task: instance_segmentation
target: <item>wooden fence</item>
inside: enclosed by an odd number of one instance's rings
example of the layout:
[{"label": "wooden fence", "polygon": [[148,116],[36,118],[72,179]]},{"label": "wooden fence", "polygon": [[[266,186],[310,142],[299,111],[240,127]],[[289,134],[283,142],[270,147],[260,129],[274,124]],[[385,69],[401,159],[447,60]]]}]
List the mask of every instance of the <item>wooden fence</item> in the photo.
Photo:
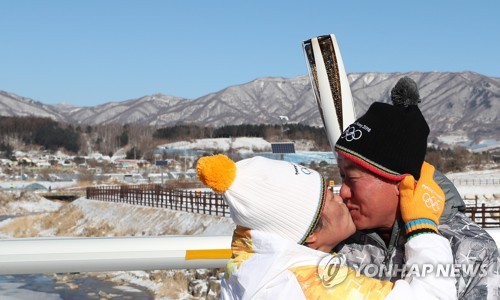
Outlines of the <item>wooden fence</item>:
[{"label": "wooden fence", "polygon": [[[161,185],[122,185],[120,186],[104,186],[88,187],[86,191],[88,199],[125,203],[135,205],[139,205],[206,214],[210,215],[229,216],[229,207],[224,201],[221,195],[208,191],[171,189]],[[465,213],[475,222],[483,228],[487,228],[500,227],[500,206],[486,206],[485,204],[477,205],[477,201],[474,205],[467,205]]]},{"label": "wooden fence", "polygon": [[465,212],[471,219],[471,220],[475,222],[483,228],[492,228],[496,227],[496,228],[500,227],[500,206],[486,206],[484,203],[480,205],[475,205],[467,206]]},{"label": "wooden fence", "polygon": [[451,180],[454,185],[471,185],[475,186],[486,185],[496,185],[500,184],[500,179],[498,178],[457,178]]},{"label": "wooden fence", "polygon": [[190,191],[168,188],[161,185],[122,185],[120,186],[106,186],[88,187],[86,191],[87,197],[89,199],[138,205],[170,209],[175,210],[222,216],[229,216],[229,207],[224,201],[221,195],[215,193],[196,190]]}]

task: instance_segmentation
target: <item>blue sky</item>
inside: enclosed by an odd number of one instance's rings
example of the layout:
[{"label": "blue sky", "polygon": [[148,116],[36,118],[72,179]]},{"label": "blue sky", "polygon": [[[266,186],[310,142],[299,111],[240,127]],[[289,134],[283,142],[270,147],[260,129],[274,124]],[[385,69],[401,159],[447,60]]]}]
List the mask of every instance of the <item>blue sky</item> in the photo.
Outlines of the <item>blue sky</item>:
[{"label": "blue sky", "polygon": [[113,101],[121,101],[157,93],[194,99],[233,85],[246,83],[260,77],[278,76],[290,78],[308,73],[300,42],[315,36],[332,33],[336,34],[347,72],[471,71],[494,77],[500,77],[500,1],[493,0],[467,1],[459,0],[451,1],[280,1],[216,1],[199,0],[159,1],[94,0],[74,1],[0,0],[0,89],[49,104],[65,102],[80,106],[91,106]]}]

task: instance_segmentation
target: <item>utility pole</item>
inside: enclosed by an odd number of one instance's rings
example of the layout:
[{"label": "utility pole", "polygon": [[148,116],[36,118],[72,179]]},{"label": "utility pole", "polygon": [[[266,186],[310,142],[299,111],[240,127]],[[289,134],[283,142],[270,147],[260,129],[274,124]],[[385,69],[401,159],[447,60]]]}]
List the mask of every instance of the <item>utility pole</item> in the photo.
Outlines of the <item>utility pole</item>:
[{"label": "utility pole", "polygon": [[[284,132],[289,129],[284,127],[284,126],[287,122],[289,119],[288,117],[284,115],[280,115],[279,117],[281,122],[280,141],[281,142],[283,142],[284,136]],[[283,160],[284,160],[284,153],[281,153],[280,155],[280,159]]]},{"label": "utility pole", "polygon": [[288,128],[284,128],[284,126],[287,122],[290,119],[286,116],[282,115],[279,116],[281,123],[281,128],[280,137],[280,141],[283,141],[284,135],[284,131],[288,130]]}]

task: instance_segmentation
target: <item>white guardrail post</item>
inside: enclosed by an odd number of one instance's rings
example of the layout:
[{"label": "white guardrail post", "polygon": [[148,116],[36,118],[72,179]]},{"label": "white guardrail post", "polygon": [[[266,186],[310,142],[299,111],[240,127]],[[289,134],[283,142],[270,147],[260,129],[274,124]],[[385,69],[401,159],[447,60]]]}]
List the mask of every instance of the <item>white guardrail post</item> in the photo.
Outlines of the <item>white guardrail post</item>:
[{"label": "white guardrail post", "polygon": [[231,255],[231,236],[166,236],[164,237],[117,237],[95,238],[36,238],[6,239],[0,240],[0,275],[48,273],[91,272],[175,269],[204,268],[217,268],[224,267]]}]

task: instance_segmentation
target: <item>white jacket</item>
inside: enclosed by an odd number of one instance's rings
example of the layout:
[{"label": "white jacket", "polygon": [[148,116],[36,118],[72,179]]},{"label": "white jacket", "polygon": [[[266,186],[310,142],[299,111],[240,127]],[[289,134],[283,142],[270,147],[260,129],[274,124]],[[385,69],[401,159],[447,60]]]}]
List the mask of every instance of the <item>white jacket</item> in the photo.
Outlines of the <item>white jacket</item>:
[{"label": "white jacket", "polygon": [[[337,261],[332,269],[324,269],[325,266],[332,264],[331,260],[334,256],[292,242],[271,234],[241,228],[237,228],[233,237],[233,258],[228,263],[226,270],[226,275],[222,282],[221,291],[222,299],[390,299],[456,299],[455,279],[451,277],[438,277],[431,273],[424,277],[410,276],[404,280],[399,280],[394,284],[389,281],[382,281],[367,277]],[[447,240],[435,234],[424,234],[413,238],[406,244],[407,266],[422,264],[453,264],[451,249]],[[328,272],[336,277],[329,281]]]}]

